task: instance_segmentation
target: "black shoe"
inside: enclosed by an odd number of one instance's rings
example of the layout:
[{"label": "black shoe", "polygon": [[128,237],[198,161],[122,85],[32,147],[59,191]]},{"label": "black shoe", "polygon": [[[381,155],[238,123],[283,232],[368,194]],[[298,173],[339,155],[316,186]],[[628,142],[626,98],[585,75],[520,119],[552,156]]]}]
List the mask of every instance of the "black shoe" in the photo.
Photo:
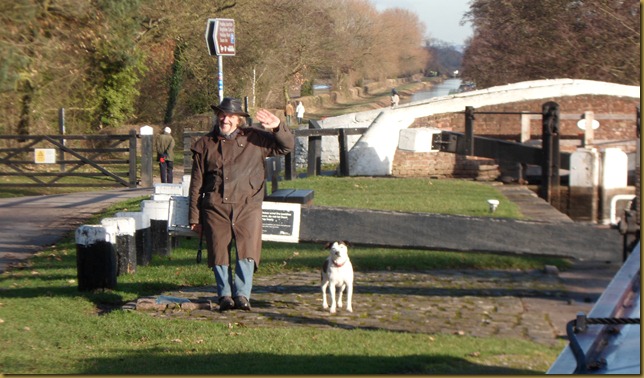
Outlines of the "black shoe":
[{"label": "black shoe", "polygon": [[246,311],[251,311],[251,307],[249,301],[246,297],[242,296],[237,296],[234,301],[235,303],[235,308],[238,309]]},{"label": "black shoe", "polygon": [[232,309],[235,307],[235,303],[231,297],[229,296],[224,296],[219,298],[219,311],[224,312],[222,311],[227,311]]}]

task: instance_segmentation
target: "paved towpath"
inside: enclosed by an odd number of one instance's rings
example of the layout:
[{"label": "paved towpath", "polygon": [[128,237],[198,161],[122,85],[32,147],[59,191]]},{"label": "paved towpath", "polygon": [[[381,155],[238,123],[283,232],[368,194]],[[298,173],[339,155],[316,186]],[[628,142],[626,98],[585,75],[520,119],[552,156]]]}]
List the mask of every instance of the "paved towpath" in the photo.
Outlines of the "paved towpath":
[{"label": "paved towpath", "polygon": [[251,302],[254,309],[250,312],[236,310],[219,313],[215,286],[187,288],[140,299],[124,305],[125,309],[139,311],[155,317],[219,322],[230,327],[312,327],[332,329],[379,329],[400,332],[465,335],[480,337],[497,336],[523,339],[550,346],[559,346],[566,336],[565,325],[580,312],[588,313],[619,268],[613,264],[584,263],[567,272],[545,271],[489,271],[443,270],[419,272],[400,272],[392,271],[364,272],[356,271],[352,314],[340,309],[333,315],[322,309],[318,272],[302,272],[256,277]]},{"label": "paved towpath", "polygon": [[152,195],[153,188],[146,189],[120,189],[40,196],[34,196],[0,199],[0,273],[6,271],[7,267],[22,262],[34,254],[55,243],[68,233],[73,231],[94,215],[106,209],[112,204],[128,199]]}]

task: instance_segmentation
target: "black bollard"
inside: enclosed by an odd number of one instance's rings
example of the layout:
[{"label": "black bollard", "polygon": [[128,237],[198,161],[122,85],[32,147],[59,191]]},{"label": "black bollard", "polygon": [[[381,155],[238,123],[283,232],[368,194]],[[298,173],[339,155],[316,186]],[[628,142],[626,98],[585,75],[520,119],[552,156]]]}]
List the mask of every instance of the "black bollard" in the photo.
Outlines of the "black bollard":
[{"label": "black bollard", "polygon": [[117,282],[117,274],[116,253],[113,245],[110,241],[108,232],[104,226],[96,225],[82,225],[76,231],[77,267],[78,287],[79,291],[89,291],[97,289],[115,289]]}]

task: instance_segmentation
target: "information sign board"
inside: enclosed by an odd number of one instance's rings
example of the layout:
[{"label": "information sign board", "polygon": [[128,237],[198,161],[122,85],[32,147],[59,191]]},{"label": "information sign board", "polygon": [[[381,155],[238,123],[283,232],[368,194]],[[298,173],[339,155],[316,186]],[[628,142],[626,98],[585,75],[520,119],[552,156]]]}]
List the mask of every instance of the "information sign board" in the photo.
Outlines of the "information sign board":
[{"label": "information sign board", "polygon": [[235,41],[236,43],[235,32],[235,23],[234,19],[209,19],[207,25],[205,36],[208,48],[209,55],[226,56],[234,56],[236,52]]},{"label": "information sign board", "polygon": [[265,201],[262,204],[262,240],[270,241],[295,243],[299,242],[300,223],[301,215],[301,205],[294,203],[273,202]]},{"label": "information sign board", "polygon": [[56,163],[56,150],[54,149],[49,149],[36,148],[34,151],[35,163],[42,164],[51,164]]}]

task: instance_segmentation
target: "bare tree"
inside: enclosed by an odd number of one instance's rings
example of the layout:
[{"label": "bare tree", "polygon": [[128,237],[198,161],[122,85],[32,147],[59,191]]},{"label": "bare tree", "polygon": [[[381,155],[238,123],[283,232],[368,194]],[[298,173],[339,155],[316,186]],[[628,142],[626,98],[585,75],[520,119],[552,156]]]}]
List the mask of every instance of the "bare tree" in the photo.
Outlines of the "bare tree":
[{"label": "bare tree", "polygon": [[465,19],[474,25],[474,36],[470,39],[463,58],[463,76],[476,82],[480,88],[520,81],[564,77],[598,80],[635,85],[640,85],[640,18],[639,1],[630,0],[474,0]]}]

